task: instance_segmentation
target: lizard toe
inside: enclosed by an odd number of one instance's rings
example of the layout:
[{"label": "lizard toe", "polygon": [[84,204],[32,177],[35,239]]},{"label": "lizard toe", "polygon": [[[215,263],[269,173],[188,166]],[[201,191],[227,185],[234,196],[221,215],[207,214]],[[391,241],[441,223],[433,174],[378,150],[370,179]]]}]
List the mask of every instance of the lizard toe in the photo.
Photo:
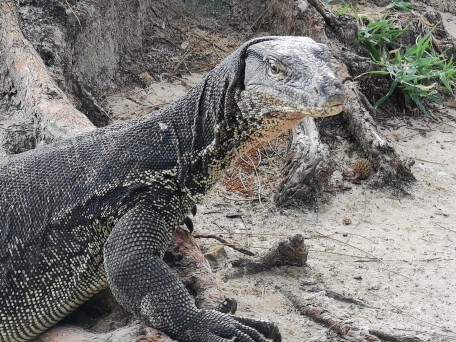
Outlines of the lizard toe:
[{"label": "lizard toe", "polygon": [[267,340],[256,330],[255,329],[243,324],[238,323],[236,327],[245,334],[247,334],[253,341],[257,342],[267,342]]},{"label": "lizard toe", "polygon": [[[273,330],[270,326],[274,326],[278,334],[278,329],[272,324],[267,322],[250,319],[241,319],[232,315],[219,312],[215,310],[201,310],[188,326],[183,334],[186,338],[182,339],[187,342],[229,341],[246,342],[267,342],[267,339],[263,336],[263,332],[259,331],[252,325],[256,324],[269,334]],[[273,340],[280,342],[280,339]],[[178,338],[179,342],[182,340]],[[244,320],[247,324],[243,322]]]},{"label": "lizard toe", "polygon": [[271,339],[275,342],[281,342],[281,335],[279,330],[277,326],[273,323],[267,321],[251,319],[251,318],[233,316],[233,319],[245,326],[249,327],[265,336],[266,338]]}]

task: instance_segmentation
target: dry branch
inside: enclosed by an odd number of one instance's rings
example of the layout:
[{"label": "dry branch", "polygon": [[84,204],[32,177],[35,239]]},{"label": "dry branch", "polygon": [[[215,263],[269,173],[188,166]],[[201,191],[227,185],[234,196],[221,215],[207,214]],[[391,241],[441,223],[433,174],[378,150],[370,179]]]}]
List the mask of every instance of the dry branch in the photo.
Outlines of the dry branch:
[{"label": "dry branch", "polygon": [[262,257],[258,260],[239,259],[233,262],[233,266],[236,267],[230,274],[226,275],[227,278],[235,278],[240,277],[246,274],[253,274],[269,270],[274,267],[283,266],[297,266],[301,267],[305,265],[307,260],[308,250],[304,242],[304,238],[301,234],[296,234],[279,240],[275,242],[269,251]]}]

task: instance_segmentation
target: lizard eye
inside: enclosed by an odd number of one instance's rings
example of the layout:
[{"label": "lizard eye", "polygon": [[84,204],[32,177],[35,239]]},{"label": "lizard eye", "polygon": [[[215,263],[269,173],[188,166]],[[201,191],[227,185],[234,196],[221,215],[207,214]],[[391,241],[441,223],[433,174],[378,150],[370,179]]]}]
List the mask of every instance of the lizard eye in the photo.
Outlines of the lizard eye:
[{"label": "lizard eye", "polygon": [[269,63],[268,67],[269,65],[268,71],[270,75],[279,80],[281,80],[285,79],[288,75],[288,71],[287,67],[281,64],[276,61],[271,59],[268,63]]},{"label": "lizard eye", "polygon": [[270,61],[269,63],[271,74],[275,75],[279,74],[280,70],[278,66],[275,62],[276,61]]}]

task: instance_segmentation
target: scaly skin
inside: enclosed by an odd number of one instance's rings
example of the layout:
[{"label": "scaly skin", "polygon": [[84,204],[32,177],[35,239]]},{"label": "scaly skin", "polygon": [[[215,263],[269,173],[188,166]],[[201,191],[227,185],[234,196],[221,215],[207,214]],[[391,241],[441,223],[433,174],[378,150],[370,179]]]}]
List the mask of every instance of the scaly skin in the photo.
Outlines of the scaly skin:
[{"label": "scaly skin", "polygon": [[272,138],[297,123],[306,115],[325,116],[340,113],[343,96],[342,87],[331,70],[327,48],[308,38],[296,37],[263,37],[247,42],[209,73],[203,82],[178,101],[146,117],[112,125],[84,135],[12,157],[0,164],[0,341],[25,341],[45,331],[102,288],[109,286],[119,303],[149,324],[164,331],[178,341],[195,342],[238,341],[245,342],[273,340],[281,341],[279,330],[272,323],[237,317],[216,311],[197,309],[184,287],[161,259],[174,230],[220,176],[220,172],[229,165],[238,152],[256,142]]}]

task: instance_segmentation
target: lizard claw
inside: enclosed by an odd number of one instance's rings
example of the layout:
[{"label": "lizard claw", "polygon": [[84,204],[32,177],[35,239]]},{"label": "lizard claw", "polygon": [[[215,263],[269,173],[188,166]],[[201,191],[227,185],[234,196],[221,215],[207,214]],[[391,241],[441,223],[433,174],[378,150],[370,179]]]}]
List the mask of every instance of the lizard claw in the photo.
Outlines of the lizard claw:
[{"label": "lizard claw", "polygon": [[237,302],[235,299],[231,298],[226,298],[223,302],[218,305],[215,309],[217,311],[228,314],[229,313],[234,315],[237,309]]},{"label": "lizard claw", "polygon": [[281,335],[277,326],[273,323],[267,321],[259,320],[243,317],[238,317],[232,316],[235,320],[245,325],[253,328],[265,336],[265,337],[273,340],[273,342],[281,342]]},{"label": "lizard claw", "polygon": [[185,217],[182,223],[185,224],[190,233],[194,232],[193,231],[193,227],[194,229],[193,223],[190,217],[186,216],[188,217]]},{"label": "lizard claw", "polygon": [[267,342],[267,338],[271,339],[275,342],[281,342],[281,336],[276,325],[265,321],[256,320],[248,318],[242,318],[223,313],[213,310],[201,310],[182,333],[183,336],[178,336],[178,341],[193,342],[223,342],[227,341],[248,342]]}]

